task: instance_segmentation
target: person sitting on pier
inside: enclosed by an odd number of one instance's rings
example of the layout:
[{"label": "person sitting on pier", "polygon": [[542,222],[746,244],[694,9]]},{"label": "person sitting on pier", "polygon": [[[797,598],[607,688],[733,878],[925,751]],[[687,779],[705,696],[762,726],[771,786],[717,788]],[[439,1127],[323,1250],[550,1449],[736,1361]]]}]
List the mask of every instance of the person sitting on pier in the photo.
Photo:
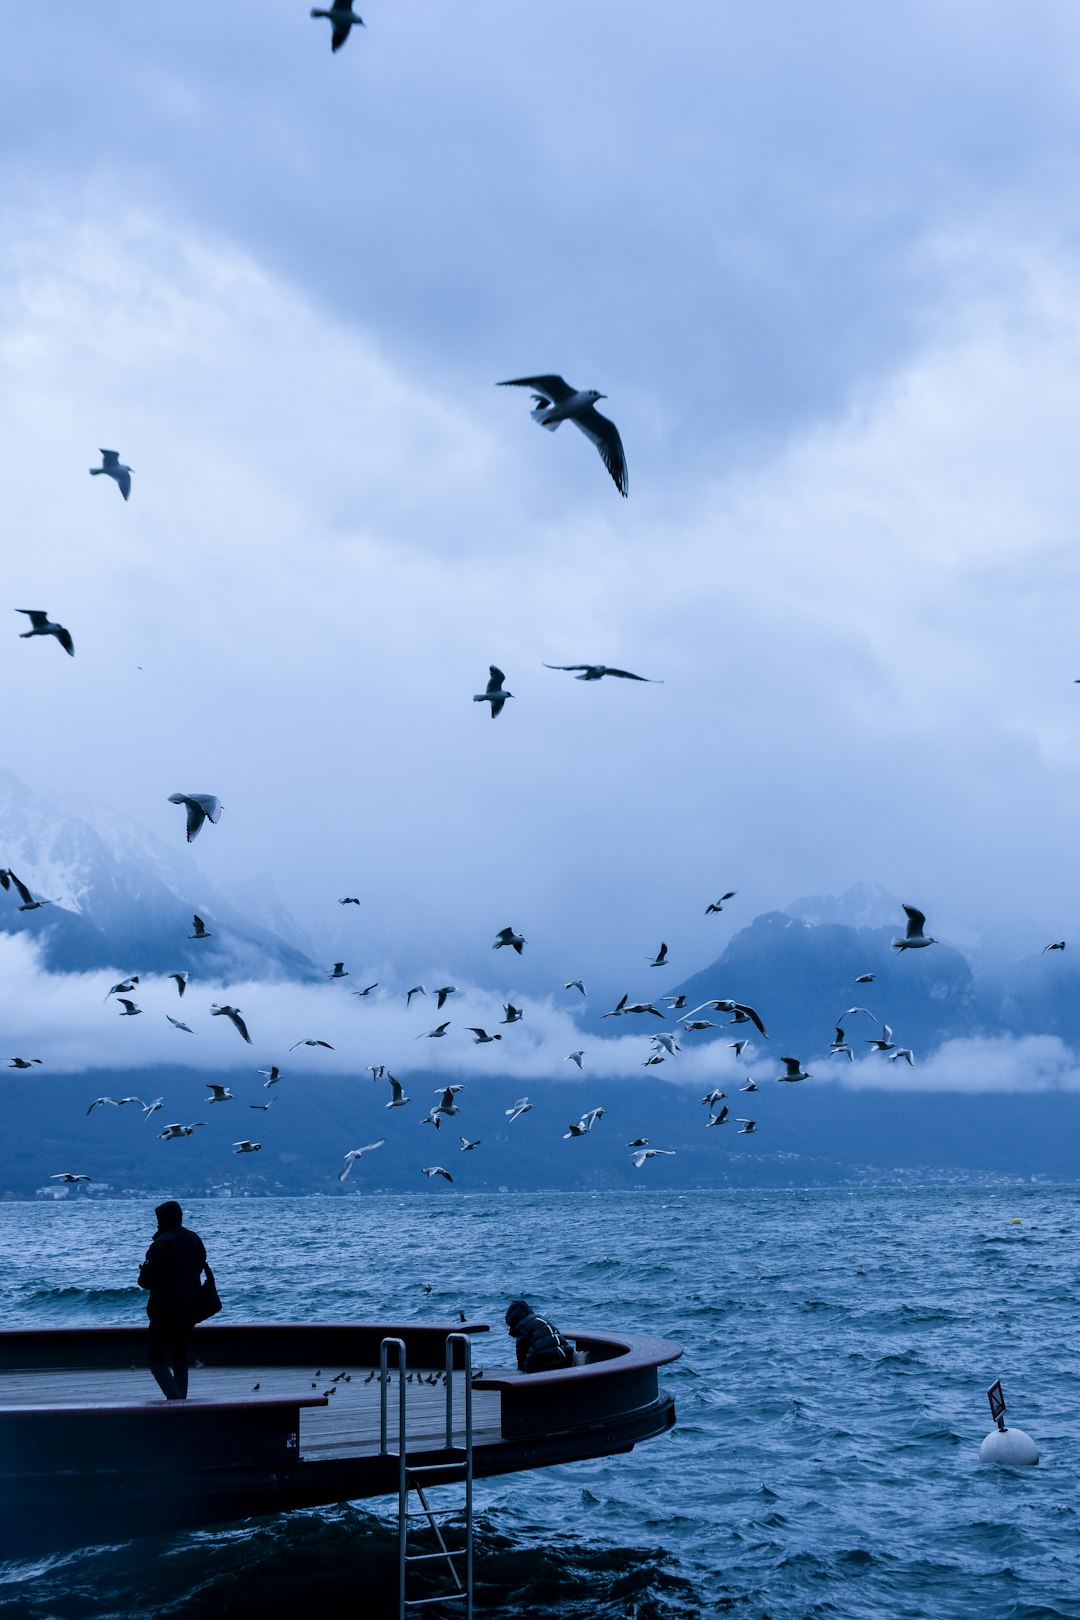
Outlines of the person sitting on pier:
[{"label": "person sitting on pier", "polygon": [[139,1271],[138,1284],[148,1291],[148,1366],[167,1401],[187,1399],[190,1342],[199,1312],[201,1280],[204,1269],[211,1275],[203,1242],[197,1234],[183,1226],[183,1211],[176,1200],[169,1200],[156,1207],[158,1226]]},{"label": "person sitting on pier", "polygon": [[534,1373],[565,1369],[573,1365],[573,1350],[561,1333],[546,1318],[540,1317],[524,1299],[514,1299],[504,1315],[508,1331],[515,1341],[518,1371]]}]

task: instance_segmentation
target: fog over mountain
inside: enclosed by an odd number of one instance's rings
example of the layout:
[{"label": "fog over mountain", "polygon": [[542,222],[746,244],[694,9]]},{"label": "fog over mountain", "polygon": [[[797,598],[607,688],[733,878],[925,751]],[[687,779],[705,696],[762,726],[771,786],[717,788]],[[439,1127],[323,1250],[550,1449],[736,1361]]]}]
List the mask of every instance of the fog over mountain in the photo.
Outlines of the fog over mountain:
[{"label": "fog over mountain", "polygon": [[[565,989],[522,956],[478,942],[461,974],[452,962],[407,981],[372,945],[362,907],[328,915],[328,933],[356,925],[341,981],[327,978],[331,961],[261,889],[250,898],[209,885],[187,845],[170,848],[128,818],[36,795],[8,772],[0,773],[1,860],[51,904],[23,914],[13,891],[0,896],[0,1015],[10,1058],[42,1058],[41,1064],[7,1073],[8,1191],[26,1196],[57,1171],[90,1162],[96,1182],[142,1187],[182,1166],[185,1187],[223,1183],[258,1190],[335,1190],[339,1152],[385,1134],[375,1185],[408,1185],[420,1160],[458,1152],[458,1122],[420,1132],[418,1123],[446,1083],[464,1084],[470,1093],[460,1129],[483,1136],[488,1152],[463,1160],[464,1185],[634,1185],[624,1144],[640,1134],[678,1154],[646,1167],[651,1177],[677,1184],[845,1180],[896,1168],[1002,1174],[1011,1168],[1001,1143],[1011,1142],[1015,1173],[1068,1175],[1080,1080],[1080,971],[1069,950],[1026,952],[1004,970],[974,963],[945,939],[925,951],[895,952],[904,914],[896,898],[867,884],[758,915],[736,930],[713,961],[688,974],[642,964],[623,986],[628,997],[664,1012],[610,1015],[617,999]],[[718,1027],[687,1033],[665,999],[681,992],[687,1010],[718,997],[750,1004],[762,1015],[768,1038],[708,1008],[700,1015]],[[707,1126],[701,1095],[724,1089],[731,1109],[759,1119],[752,1143]],[[147,1122],[136,1107],[87,1109],[94,1097],[132,1094],[166,1101]],[[600,1104],[606,1123],[586,1144],[561,1140],[574,1117]],[[413,1104],[387,1112],[388,1084],[368,1071],[382,1064],[400,1076]],[[122,1018],[110,985],[136,972],[138,1017]],[[776,1086],[782,1054],[800,1056],[812,1079],[800,1087]],[[159,1124],[208,1118],[192,1140],[159,1143]],[[913,1067],[872,1050],[884,1027],[916,1056]],[[248,1048],[211,1004],[239,1005],[253,1039]],[[265,1136],[257,1164],[233,1164],[232,1141]],[[229,1083],[236,1102],[207,1110],[207,1078]],[[504,1111],[526,1093],[534,1111],[509,1130]],[[188,940],[193,910],[206,917],[213,939]],[[840,1021],[855,1061],[828,1052]],[[269,1091],[256,1072],[276,1063],[285,1078]],[[191,977],[182,1001],[168,974],[183,968]],[[651,1040],[659,1030],[675,1035],[679,1049],[666,1052]],[[440,1010],[433,991],[445,983],[456,987]],[[477,1047],[470,1025],[500,1037]],[[572,1050],[584,1052],[581,1072],[567,1061]],[[443,1038],[423,1038],[445,1020]],[[731,1042],[750,1035],[740,1057]],[[760,1090],[740,1096],[750,1076]]]}]

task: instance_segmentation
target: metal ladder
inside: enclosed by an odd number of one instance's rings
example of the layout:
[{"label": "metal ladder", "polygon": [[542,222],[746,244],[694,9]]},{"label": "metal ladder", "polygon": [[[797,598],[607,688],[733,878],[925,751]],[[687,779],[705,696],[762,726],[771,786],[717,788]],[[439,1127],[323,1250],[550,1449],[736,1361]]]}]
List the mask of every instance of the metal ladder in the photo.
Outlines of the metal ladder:
[{"label": "metal ladder", "polygon": [[[425,1464],[410,1466],[406,1417],[406,1346],[402,1339],[388,1336],[380,1344],[380,1455],[395,1455],[388,1442],[389,1419],[390,1351],[394,1351],[398,1393],[397,1435],[398,1485],[399,1620],[404,1620],[408,1612],[438,1604],[463,1604],[466,1620],[473,1617],[473,1440],[471,1340],[468,1334],[450,1333],[446,1341],[445,1446],[432,1456],[430,1446]],[[464,1544],[451,1548],[443,1537],[442,1520],[462,1517],[461,1507],[441,1509],[430,1506],[426,1490],[449,1485],[464,1485]],[[452,1585],[446,1592],[424,1597],[407,1597],[408,1569],[433,1561],[445,1561]],[[425,1520],[438,1545],[435,1551],[409,1552],[409,1527],[417,1520]],[[463,1370],[464,1422],[460,1443],[454,1444],[454,1384],[455,1360],[459,1376]],[[410,1497],[415,1495],[420,1507],[410,1508]],[[455,1356],[455,1346],[461,1346],[461,1356]]]}]

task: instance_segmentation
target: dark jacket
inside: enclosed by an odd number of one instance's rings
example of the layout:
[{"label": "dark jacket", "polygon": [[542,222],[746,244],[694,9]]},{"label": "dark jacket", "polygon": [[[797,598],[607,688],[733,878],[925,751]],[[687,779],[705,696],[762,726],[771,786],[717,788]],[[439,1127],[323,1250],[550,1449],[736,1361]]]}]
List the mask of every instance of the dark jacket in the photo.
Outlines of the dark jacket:
[{"label": "dark jacket", "polygon": [[149,1290],[147,1313],[149,1320],[193,1324],[197,1316],[202,1272],[206,1264],[206,1253],[201,1237],[180,1224],[155,1234],[139,1272],[139,1285]]},{"label": "dark jacket", "polygon": [[573,1352],[567,1341],[549,1321],[536,1313],[523,1301],[514,1301],[506,1314],[508,1330],[515,1340],[518,1370],[527,1373],[560,1370],[573,1365]]}]

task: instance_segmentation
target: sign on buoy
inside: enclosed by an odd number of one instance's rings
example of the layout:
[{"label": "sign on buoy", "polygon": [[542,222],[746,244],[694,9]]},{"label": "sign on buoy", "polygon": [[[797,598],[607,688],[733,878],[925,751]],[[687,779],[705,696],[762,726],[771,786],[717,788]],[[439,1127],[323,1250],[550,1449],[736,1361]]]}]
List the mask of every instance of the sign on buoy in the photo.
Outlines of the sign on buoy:
[{"label": "sign on buoy", "polygon": [[1006,1426],[1004,1419],[1006,1404],[1000,1380],[995,1380],[987,1392],[992,1417],[997,1427],[982,1441],[979,1454],[980,1462],[1010,1466],[1033,1466],[1039,1463],[1039,1455],[1033,1441],[1024,1431]]}]

